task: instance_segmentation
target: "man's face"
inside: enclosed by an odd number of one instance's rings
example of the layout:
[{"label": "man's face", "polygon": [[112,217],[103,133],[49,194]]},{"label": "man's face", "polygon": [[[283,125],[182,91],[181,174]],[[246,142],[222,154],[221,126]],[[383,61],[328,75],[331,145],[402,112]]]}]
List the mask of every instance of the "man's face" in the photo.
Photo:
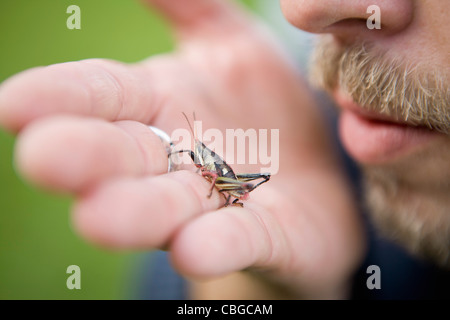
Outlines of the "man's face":
[{"label": "man's face", "polygon": [[[348,1],[330,0],[318,1],[282,0],[282,9],[287,19],[293,24],[307,31],[324,34],[315,51],[311,77],[313,81],[331,93],[340,109],[340,134],[342,142],[349,153],[362,167],[365,177],[366,197],[375,221],[383,231],[401,242],[413,252],[431,258],[442,266],[450,267],[450,44],[450,31],[446,15],[450,8],[450,1],[404,0],[376,0]],[[374,4],[380,8],[381,29],[369,29],[365,22],[372,13],[367,13],[367,8]]]}]

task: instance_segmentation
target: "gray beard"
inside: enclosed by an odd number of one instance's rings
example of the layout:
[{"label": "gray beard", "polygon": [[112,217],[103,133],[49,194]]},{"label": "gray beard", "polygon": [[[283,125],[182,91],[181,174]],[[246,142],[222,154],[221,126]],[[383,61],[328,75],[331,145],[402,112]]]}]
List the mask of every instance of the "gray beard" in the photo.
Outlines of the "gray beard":
[{"label": "gray beard", "polygon": [[449,162],[450,150],[448,138],[444,138],[442,143],[437,143],[432,149],[437,152],[440,148],[446,148],[439,154],[428,152],[406,159],[394,165],[376,166],[368,166],[364,168],[366,202],[369,208],[373,222],[383,234],[402,245],[413,254],[430,260],[444,268],[450,269],[450,167]]}]

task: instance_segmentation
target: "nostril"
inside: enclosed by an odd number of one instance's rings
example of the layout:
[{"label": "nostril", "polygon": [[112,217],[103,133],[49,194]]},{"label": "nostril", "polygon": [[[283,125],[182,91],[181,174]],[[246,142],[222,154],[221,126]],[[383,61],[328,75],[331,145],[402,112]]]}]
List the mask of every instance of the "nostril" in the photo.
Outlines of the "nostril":
[{"label": "nostril", "polygon": [[388,36],[396,32],[387,25],[380,21],[379,24],[376,24],[371,20],[363,18],[347,18],[336,22],[326,27],[321,33],[332,33],[340,42],[347,43],[347,42],[352,43],[356,40],[372,40],[381,36]]},{"label": "nostril", "polygon": [[360,18],[349,18],[341,20],[340,20],[326,27],[323,31],[323,32],[328,33],[332,32],[334,33],[338,33],[343,32],[348,33],[352,32],[353,33],[362,29],[367,28],[367,23],[366,19]]},{"label": "nostril", "polygon": [[349,42],[347,41],[353,42],[359,38],[367,36],[366,30],[369,30],[367,26],[367,20],[362,18],[346,18],[348,19],[343,19],[336,22],[326,27],[323,31],[323,33],[331,33],[341,42]]},{"label": "nostril", "polygon": [[330,27],[352,28],[357,27],[355,28],[360,28],[364,26],[366,26],[367,20],[362,18],[348,18],[339,21],[329,26]]}]

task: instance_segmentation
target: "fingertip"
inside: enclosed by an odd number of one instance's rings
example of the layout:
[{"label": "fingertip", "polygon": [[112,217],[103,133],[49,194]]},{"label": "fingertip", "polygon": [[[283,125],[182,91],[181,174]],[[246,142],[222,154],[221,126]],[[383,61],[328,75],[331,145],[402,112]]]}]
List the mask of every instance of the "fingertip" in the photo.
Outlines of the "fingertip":
[{"label": "fingertip", "polygon": [[36,122],[24,129],[17,138],[14,151],[14,162],[16,171],[24,178],[34,184],[49,190],[57,190],[53,188],[54,183],[53,179],[47,179],[55,174],[55,168],[47,162],[47,154],[46,150],[48,138],[54,134],[47,131],[44,122]]},{"label": "fingertip", "polygon": [[[35,101],[34,97],[30,96],[29,91],[30,87],[32,84],[30,80],[34,77],[34,74],[38,73],[41,67],[37,67],[29,70],[24,71],[4,81],[0,86],[0,125],[9,131],[16,132],[23,126],[24,118],[28,118],[32,115],[26,113],[22,106],[31,104]],[[29,110],[30,114],[33,110]]]},{"label": "fingertip", "polygon": [[17,74],[6,80],[0,87],[0,125],[13,132],[17,132],[34,119],[53,113],[87,113],[86,110],[90,107],[89,103],[89,93],[81,84],[79,80],[79,71],[75,72],[74,64],[67,63],[65,64],[58,64],[46,67],[36,67]]},{"label": "fingertip", "polygon": [[[112,121],[127,119],[133,119],[137,121],[146,122],[153,117],[156,111],[152,103],[157,95],[152,84],[149,80],[148,72],[142,72],[116,61],[101,59],[89,59],[78,61],[61,63],[43,67],[36,67],[17,74],[6,80],[0,87],[0,125],[13,132],[18,131],[37,118],[49,115],[70,114],[98,117]],[[143,110],[142,106],[147,106]]]},{"label": "fingertip", "polygon": [[125,176],[154,175],[166,172],[168,164],[167,153],[159,138],[143,124],[133,121],[123,121],[112,123],[99,119],[70,116],[51,116],[34,121],[21,132],[17,140],[15,156],[17,170],[27,179],[39,186],[56,191],[61,190],[79,192],[103,180],[116,176]]},{"label": "fingertip", "polygon": [[[73,191],[77,192],[94,182],[111,175],[120,166],[117,162],[118,155],[114,155],[114,149],[107,147],[113,143],[107,139],[103,140],[103,148],[99,147],[98,139],[107,136],[105,130],[111,133],[111,137],[117,138],[117,134],[114,134],[114,127],[100,119],[88,119],[65,116],[54,116],[44,118],[34,121],[23,130],[18,136],[15,151],[15,158],[16,168],[24,178],[41,187],[54,191]],[[121,140],[115,139],[115,143],[120,144]]]}]

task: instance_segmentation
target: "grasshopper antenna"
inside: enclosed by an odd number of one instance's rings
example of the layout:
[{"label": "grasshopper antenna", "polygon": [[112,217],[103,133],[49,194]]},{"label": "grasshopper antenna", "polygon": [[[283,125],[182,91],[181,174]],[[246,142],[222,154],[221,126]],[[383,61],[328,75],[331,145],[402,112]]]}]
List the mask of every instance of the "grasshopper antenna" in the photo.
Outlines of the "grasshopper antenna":
[{"label": "grasshopper antenna", "polygon": [[194,138],[197,139],[197,128],[195,124],[196,120],[197,122],[195,112],[193,112],[193,116],[194,122],[193,121],[194,125],[193,124],[194,128]]},{"label": "grasshopper antenna", "polygon": [[[186,120],[189,126],[191,132],[194,136],[195,138],[195,134],[190,122],[187,116],[183,111],[182,113]],[[195,115],[194,118],[195,120]]]}]

